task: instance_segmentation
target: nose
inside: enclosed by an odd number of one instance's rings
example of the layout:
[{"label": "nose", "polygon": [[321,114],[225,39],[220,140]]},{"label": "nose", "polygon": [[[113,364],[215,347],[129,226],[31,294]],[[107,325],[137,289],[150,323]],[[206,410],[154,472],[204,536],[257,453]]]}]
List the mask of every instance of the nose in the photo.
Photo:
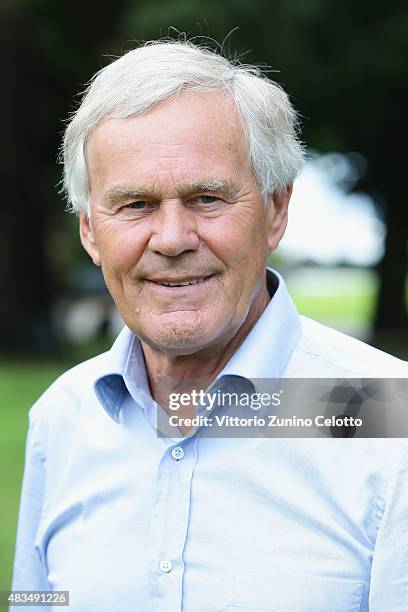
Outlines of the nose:
[{"label": "nose", "polygon": [[150,250],[163,255],[171,257],[175,257],[187,251],[194,251],[198,249],[199,245],[199,238],[197,232],[197,224],[194,212],[190,210],[181,202],[162,202],[158,211],[154,213],[154,218],[151,236],[148,245]]}]

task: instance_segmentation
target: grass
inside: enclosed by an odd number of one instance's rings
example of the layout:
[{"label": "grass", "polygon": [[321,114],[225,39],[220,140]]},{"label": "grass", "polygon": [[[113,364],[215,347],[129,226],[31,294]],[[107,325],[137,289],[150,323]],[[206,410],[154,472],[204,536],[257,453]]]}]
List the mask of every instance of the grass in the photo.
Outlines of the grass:
[{"label": "grass", "polygon": [[374,312],[377,289],[377,278],[370,270],[350,269],[341,270],[325,269],[313,269],[299,269],[293,274],[288,276],[287,284],[293,299],[298,309],[302,314],[321,321],[327,320],[332,321],[349,319],[367,321],[372,319]]},{"label": "grass", "polygon": [[0,418],[2,425],[0,432],[0,502],[1,512],[0,535],[0,590],[8,590],[10,586],[19,500],[23,470],[25,439],[28,424],[27,415],[29,408],[50,383],[65,369],[64,365],[41,363],[1,363],[0,368]]},{"label": "grass", "polygon": [[292,297],[299,311],[306,316],[322,321],[335,319],[350,318],[369,320],[372,318],[374,307],[374,293],[368,292],[355,295],[351,294],[343,296],[340,301],[338,296],[324,296],[302,295],[292,290]]}]

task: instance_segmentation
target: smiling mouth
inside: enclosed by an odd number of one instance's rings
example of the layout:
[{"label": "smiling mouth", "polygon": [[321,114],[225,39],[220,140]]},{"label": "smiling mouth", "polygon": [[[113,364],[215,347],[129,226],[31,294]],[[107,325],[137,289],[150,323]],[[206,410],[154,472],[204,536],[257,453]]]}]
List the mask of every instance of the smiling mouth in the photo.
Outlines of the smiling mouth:
[{"label": "smiling mouth", "polygon": [[193,277],[189,279],[171,280],[165,279],[161,280],[145,279],[149,282],[157,286],[170,287],[172,288],[177,287],[183,287],[199,285],[204,283],[213,277],[215,275],[209,275],[209,276],[197,278],[198,277]]}]

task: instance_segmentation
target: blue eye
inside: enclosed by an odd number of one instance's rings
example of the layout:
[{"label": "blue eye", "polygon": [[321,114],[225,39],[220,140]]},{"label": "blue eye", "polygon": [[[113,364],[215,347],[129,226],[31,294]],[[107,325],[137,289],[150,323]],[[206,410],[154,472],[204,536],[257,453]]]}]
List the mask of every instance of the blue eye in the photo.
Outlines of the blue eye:
[{"label": "blue eye", "polygon": [[201,202],[205,204],[209,204],[213,203],[219,199],[215,196],[207,195],[201,195],[203,196],[199,196],[197,199],[201,200]]},{"label": "blue eye", "polygon": [[134,209],[138,210],[144,208],[147,203],[146,201],[138,201],[128,204],[128,207]]}]

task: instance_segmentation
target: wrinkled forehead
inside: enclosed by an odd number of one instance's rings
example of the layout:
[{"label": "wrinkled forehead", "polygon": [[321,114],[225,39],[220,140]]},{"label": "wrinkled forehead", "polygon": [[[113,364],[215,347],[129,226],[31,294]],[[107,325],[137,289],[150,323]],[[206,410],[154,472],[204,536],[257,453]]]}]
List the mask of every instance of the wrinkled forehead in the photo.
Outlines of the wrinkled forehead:
[{"label": "wrinkled forehead", "polygon": [[168,99],[157,104],[143,113],[125,118],[121,117],[119,110],[103,120],[90,134],[87,139],[86,150],[87,156],[93,154],[96,148],[106,145],[119,144],[119,140],[126,141],[133,135],[135,145],[140,141],[158,145],[167,143],[182,144],[184,139],[192,141],[197,138],[200,145],[208,144],[222,145],[228,152],[237,151],[242,148],[246,154],[246,139],[240,114],[231,95],[226,92],[198,92],[186,90],[172,96]]},{"label": "wrinkled forehead", "polygon": [[241,118],[231,97],[227,94],[219,92],[201,93],[185,91],[139,115],[129,118],[107,118],[93,132],[88,140],[86,155],[88,171],[92,182],[97,178],[107,177],[118,171],[120,166],[142,174],[172,172],[176,172],[182,181],[183,168],[188,174],[220,178],[223,172],[234,173],[249,169],[248,150]]}]

